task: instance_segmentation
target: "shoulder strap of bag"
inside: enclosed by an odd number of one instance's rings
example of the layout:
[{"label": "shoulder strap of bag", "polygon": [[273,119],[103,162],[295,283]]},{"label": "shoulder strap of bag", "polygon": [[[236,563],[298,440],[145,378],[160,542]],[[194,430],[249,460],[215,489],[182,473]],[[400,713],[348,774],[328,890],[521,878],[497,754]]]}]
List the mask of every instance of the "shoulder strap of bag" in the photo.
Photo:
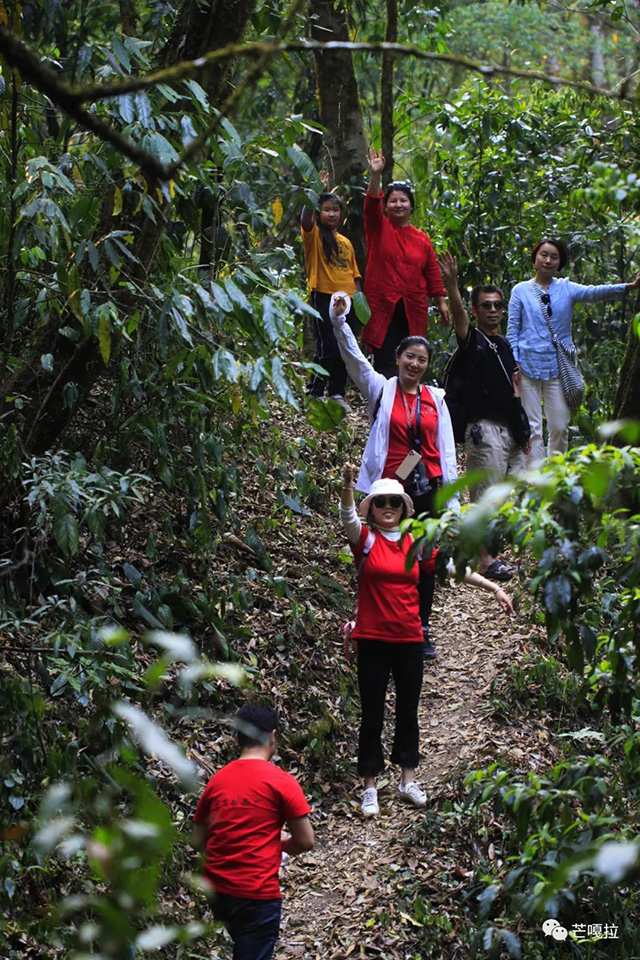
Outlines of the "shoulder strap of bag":
[{"label": "shoulder strap of bag", "polygon": [[513,383],[507,371],[499,354],[497,346],[476,326],[476,332],[482,335],[498,361],[507,380],[513,390]]},{"label": "shoulder strap of bag", "polygon": [[359,577],[369,554],[375,542],[375,533],[371,530],[369,530],[363,547],[363,551],[357,568],[357,576]]},{"label": "shoulder strap of bag", "polygon": [[532,278],[531,282],[534,293],[538,301],[544,318],[551,337],[553,346],[557,349],[558,341],[552,326],[547,306],[543,303],[541,294],[535,281]]}]

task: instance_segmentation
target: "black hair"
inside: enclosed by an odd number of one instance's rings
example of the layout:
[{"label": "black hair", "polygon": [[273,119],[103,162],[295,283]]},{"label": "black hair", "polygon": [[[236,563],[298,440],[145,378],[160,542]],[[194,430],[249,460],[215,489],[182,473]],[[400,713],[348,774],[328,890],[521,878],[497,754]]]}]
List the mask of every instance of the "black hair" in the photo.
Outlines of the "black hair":
[{"label": "black hair", "polygon": [[396,348],[395,355],[397,360],[408,349],[412,346],[422,345],[427,350],[429,362],[433,353],[433,348],[426,338],[414,335],[403,338]]},{"label": "black hair", "polygon": [[550,238],[544,238],[535,244],[531,252],[531,259],[534,264],[536,256],[541,246],[547,243],[555,246],[559,253],[560,257],[560,269],[564,268],[568,259],[567,251],[563,242],[556,239]]},{"label": "black hair", "polygon": [[[374,506],[373,501],[370,504],[367,512],[366,523],[370,528],[375,526],[375,523],[373,519],[373,512]],[[403,498],[402,500],[402,511],[399,522],[401,522],[407,517],[408,513],[406,504]]]},{"label": "black hair", "polygon": [[339,253],[339,246],[335,236],[335,232],[321,223],[320,214],[322,207],[325,202],[331,201],[338,204],[343,214],[344,210],[344,204],[341,198],[334,193],[329,192],[325,192],[319,195],[317,204],[316,219],[320,235],[324,257],[329,264],[336,259]]},{"label": "black hair", "polygon": [[479,300],[481,294],[495,293],[499,294],[500,298],[504,301],[504,296],[502,290],[497,286],[490,284],[478,285],[472,289],[470,298],[472,307],[477,308]]},{"label": "black hair", "polygon": [[384,195],[384,203],[386,204],[392,192],[399,191],[405,193],[409,198],[411,206],[411,211],[413,211],[415,206],[413,190],[410,184],[406,182],[393,181],[386,187]]},{"label": "black hair", "polygon": [[238,741],[241,748],[267,745],[271,732],[279,728],[279,718],[275,709],[265,702],[251,702],[243,705],[237,713],[234,724],[237,732]]}]

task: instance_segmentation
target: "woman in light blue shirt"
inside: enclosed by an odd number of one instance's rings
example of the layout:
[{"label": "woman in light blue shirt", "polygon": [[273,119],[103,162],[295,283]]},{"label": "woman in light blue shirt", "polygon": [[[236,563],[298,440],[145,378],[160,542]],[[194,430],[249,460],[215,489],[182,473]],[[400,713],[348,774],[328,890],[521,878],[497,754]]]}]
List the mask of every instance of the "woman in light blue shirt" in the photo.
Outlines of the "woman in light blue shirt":
[{"label": "woman in light blue shirt", "polygon": [[507,336],[521,371],[520,396],[531,425],[531,449],[527,459],[527,467],[536,466],[545,456],[542,431],[542,406],[547,420],[548,432],[547,455],[567,450],[568,430],[571,414],[563,395],[559,377],[556,354],[543,311],[543,303],[550,316],[550,322],[559,341],[572,346],[571,333],[574,304],[578,302],[593,302],[622,299],[627,290],[640,288],[640,272],[632,283],[597,285],[582,285],[554,275],[567,264],[567,251],[560,241],[548,238],[536,243],[531,254],[535,270],[534,279],[517,284],[513,289],[509,305]]}]

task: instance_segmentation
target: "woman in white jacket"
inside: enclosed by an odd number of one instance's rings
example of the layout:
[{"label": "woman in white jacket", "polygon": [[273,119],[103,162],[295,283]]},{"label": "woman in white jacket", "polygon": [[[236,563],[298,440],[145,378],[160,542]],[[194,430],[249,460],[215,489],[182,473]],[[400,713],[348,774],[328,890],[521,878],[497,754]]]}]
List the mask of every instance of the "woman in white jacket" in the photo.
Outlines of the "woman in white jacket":
[{"label": "woman in white jacket", "polygon": [[[429,363],[431,347],[423,337],[411,336],[401,341],[396,352],[399,376],[388,379],[374,369],[362,353],[346,319],[351,301],[345,294],[337,293],[332,296],[330,314],[338,347],[350,377],[369,402],[370,433],[364,451],[356,488],[367,495],[373,483],[380,478],[397,478],[413,501],[416,514],[434,515],[434,494],[440,486],[451,483],[457,479],[455,445],[450,417],[444,398],[444,391],[421,383]],[[424,657],[432,659],[436,654],[427,632],[436,580],[433,575],[420,575],[420,610],[425,640]],[[459,510],[457,497],[448,502],[449,509]]]}]

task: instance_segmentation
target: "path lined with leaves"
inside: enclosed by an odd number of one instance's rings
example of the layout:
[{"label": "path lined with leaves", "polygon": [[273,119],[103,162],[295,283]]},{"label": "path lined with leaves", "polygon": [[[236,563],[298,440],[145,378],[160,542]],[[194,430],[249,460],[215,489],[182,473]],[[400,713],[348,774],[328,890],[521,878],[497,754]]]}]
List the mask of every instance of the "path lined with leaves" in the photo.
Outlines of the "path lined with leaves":
[{"label": "path lined with leaves", "polygon": [[[415,955],[414,941],[421,924],[403,905],[401,889],[405,879],[419,880],[427,900],[435,878],[447,872],[453,885],[462,868],[449,860],[447,849],[439,848],[433,836],[435,817],[451,779],[456,777],[462,765],[484,767],[499,753],[519,754],[519,731],[499,726],[492,718],[491,685],[495,675],[514,661],[523,637],[523,621],[505,616],[488,594],[463,586],[439,587],[432,622],[438,650],[438,661],[426,666],[420,708],[421,750],[423,760],[418,774],[430,797],[428,813],[403,806],[396,797],[396,769],[389,767],[379,793],[381,816],[365,822],[359,813],[360,784],[354,775],[349,784],[332,784],[328,799],[314,817],[318,845],[312,852],[289,863],[283,872],[284,917],[277,959],[334,960],[350,957],[404,958]],[[466,957],[466,949],[452,930],[452,956]],[[388,709],[385,733],[389,742],[393,716]],[[349,732],[355,757],[357,728]]]}]

